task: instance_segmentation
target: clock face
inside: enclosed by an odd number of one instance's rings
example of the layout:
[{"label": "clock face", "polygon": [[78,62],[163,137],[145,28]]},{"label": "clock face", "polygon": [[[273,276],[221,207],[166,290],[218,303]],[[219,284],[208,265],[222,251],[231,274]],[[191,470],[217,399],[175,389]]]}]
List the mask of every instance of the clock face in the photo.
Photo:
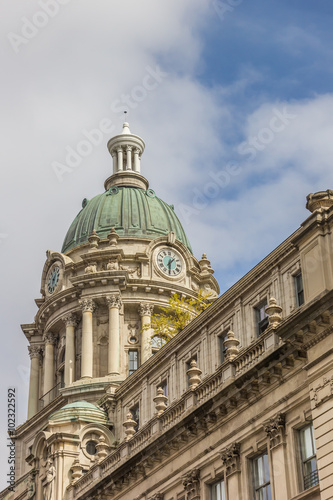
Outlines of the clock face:
[{"label": "clock face", "polygon": [[175,251],[168,248],[163,248],[158,252],[157,257],[157,264],[159,269],[166,275],[172,277],[178,276],[182,270],[182,261],[179,255]]},{"label": "clock face", "polygon": [[53,267],[50,273],[49,278],[47,284],[47,289],[50,294],[52,294],[55,290],[58,284],[60,275],[60,269],[57,265]]}]

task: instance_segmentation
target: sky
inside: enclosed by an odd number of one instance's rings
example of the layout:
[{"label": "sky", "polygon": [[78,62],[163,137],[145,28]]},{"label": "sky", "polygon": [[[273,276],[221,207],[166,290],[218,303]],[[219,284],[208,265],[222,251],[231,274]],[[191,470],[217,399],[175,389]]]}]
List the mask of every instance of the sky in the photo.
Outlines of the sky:
[{"label": "sky", "polygon": [[[132,132],[144,138],[146,148],[141,163],[141,170],[158,196],[175,207],[198,259],[206,252],[223,292],[291,234],[309,215],[305,207],[307,193],[333,188],[333,96],[332,79],[333,63],[333,1],[287,0],[144,0],[89,0],[2,0],[0,22],[1,91],[1,142],[0,225],[2,347],[0,355],[0,470],[7,471],[7,389],[14,386],[17,391],[17,425],[26,419],[30,359],[20,324],[33,322],[37,309],[33,299],[40,297],[40,281],[47,250],[60,251],[67,229],[81,207],[82,200],[103,192],[103,181],[111,174],[112,160],[106,148],[107,140],[121,131],[125,110]],[[0,488],[7,486],[4,473],[0,480]]]}]

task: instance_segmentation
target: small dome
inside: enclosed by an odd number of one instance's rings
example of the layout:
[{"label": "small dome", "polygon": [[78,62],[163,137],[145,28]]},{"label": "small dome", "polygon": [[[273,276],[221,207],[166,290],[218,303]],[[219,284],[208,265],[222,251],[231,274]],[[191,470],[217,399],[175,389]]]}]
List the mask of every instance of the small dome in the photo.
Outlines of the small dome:
[{"label": "small dome", "polygon": [[181,242],[192,252],[191,247],[181,224],[172,207],[157,197],[152,189],[146,190],[134,187],[122,186],[113,186],[105,192],[89,200],[83,199],[83,207],[69,228],[63,244],[62,251],[64,253],[82,244],[86,243],[94,228],[101,239],[106,239],[112,227],[116,229],[117,234],[121,237],[136,237],[154,239],[166,235],[170,232],[174,232],[177,239]]},{"label": "small dome", "polygon": [[78,420],[87,422],[91,423],[95,423],[108,424],[108,418],[106,412],[101,408],[93,404],[86,401],[80,401],[72,403],[66,405],[52,414],[49,418],[52,422],[56,422],[61,423],[73,421]]}]

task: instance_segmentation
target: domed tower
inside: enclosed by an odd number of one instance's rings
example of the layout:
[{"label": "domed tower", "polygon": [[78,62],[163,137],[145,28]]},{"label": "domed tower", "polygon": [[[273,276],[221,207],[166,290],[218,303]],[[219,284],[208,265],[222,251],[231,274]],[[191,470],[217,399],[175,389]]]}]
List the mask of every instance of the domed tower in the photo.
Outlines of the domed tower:
[{"label": "domed tower", "polygon": [[[107,391],[114,390],[160,347],[154,343],[150,326],[152,313],[167,305],[171,294],[176,293],[189,298],[195,298],[200,288],[210,293],[212,298],[218,297],[219,288],[205,254],[199,262],[193,255],[190,244],[173,207],[161,200],[149,186],[148,180],[142,176],[140,164],[145,145],[143,140],[130,132],[128,123],[124,123],[122,133],[109,140],[108,148],[113,160],[113,174],[105,180],[105,191],[89,200],[84,198],[81,209],[66,234],[61,252],[48,251],[41,282],[41,298],[36,299],[38,310],[34,323],[21,326],[28,340],[31,365],[27,430],[22,429],[22,457],[29,455],[24,447],[34,450],[29,460],[36,471],[41,471],[42,455],[56,457],[56,445],[46,444],[53,442],[48,432],[69,432],[70,421],[69,414],[73,410],[77,419],[77,434],[87,441],[94,434],[107,446],[113,446],[106,414],[104,423],[95,407]],[[89,432],[85,434],[83,422],[89,423]],[[39,472],[39,483],[44,482],[43,473]],[[44,426],[42,433],[37,433],[42,422]],[[73,463],[74,451],[67,463]],[[24,473],[26,466],[21,466],[20,475]],[[81,462],[90,454],[85,453]]]}]

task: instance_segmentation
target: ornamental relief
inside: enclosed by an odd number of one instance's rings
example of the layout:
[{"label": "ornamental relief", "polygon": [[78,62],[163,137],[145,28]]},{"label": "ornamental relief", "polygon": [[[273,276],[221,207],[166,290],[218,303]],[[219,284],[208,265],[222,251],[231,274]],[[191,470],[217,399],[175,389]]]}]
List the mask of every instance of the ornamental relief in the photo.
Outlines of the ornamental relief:
[{"label": "ornamental relief", "polygon": [[319,406],[333,396],[333,375],[330,377],[323,377],[322,382],[315,387],[310,390],[312,406],[315,408]]}]

